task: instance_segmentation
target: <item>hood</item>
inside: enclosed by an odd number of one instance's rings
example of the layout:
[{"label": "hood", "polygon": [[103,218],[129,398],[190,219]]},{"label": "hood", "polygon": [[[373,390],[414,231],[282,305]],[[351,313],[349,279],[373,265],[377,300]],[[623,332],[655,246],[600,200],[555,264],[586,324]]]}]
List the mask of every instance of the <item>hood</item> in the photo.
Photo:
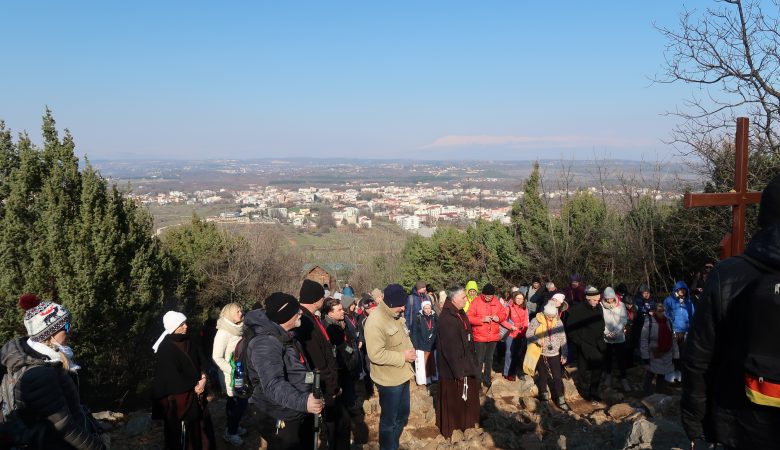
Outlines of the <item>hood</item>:
[{"label": "hood", "polygon": [[280,336],[290,338],[289,333],[286,332],[281,326],[270,320],[262,309],[250,310],[245,316],[244,321],[245,326],[250,328],[254,331],[256,335],[261,335]]},{"label": "hood", "polygon": [[10,340],[0,350],[0,363],[10,372],[14,372],[26,366],[60,364],[62,363],[49,361],[49,359],[35,351],[26,344],[27,337],[23,337]]},{"label": "hood", "polygon": [[764,228],[754,235],[746,248],[745,253],[754,258],[771,267],[780,268],[780,224],[775,224]]},{"label": "hood", "polygon": [[685,282],[681,280],[680,280],[675,283],[675,284],[670,295],[676,298],[676,292],[680,289],[685,289],[686,291],[685,297],[685,301],[688,302],[690,301],[690,290]]},{"label": "hood", "polygon": [[[465,289],[467,297],[469,301],[473,301],[480,293],[476,281],[472,280],[470,280],[466,285]],[[469,292],[472,288],[474,290],[478,293],[473,296],[469,296]]]}]

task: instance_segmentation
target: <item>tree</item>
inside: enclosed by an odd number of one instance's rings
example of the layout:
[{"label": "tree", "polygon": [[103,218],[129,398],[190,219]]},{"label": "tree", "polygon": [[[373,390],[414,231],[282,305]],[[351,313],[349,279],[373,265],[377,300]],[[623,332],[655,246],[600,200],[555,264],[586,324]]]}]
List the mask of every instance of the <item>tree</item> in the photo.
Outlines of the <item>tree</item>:
[{"label": "tree", "polygon": [[[751,169],[747,185],[753,189],[761,189],[780,168],[780,141],[778,137],[778,113],[780,106],[780,39],[777,1],[765,2],[758,0],[722,0],[713,7],[698,11],[683,11],[677,28],[658,28],[668,41],[666,52],[666,75],[656,80],[665,83],[682,83],[695,85],[702,96],[689,98],[682,107],[670,113],[683,120],[673,131],[672,140],[685,155],[694,156],[700,161],[698,168],[703,174],[717,182],[724,167],[733,167],[734,155],[733,146],[723,144],[733,142],[733,129],[737,115],[747,115],[751,120]],[[726,189],[731,189],[731,183],[726,183]]]},{"label": "tree", "polygon": [[525,259],[520,260],[521,267],[532,270],[534,275],[549,275],[549,267],[537,265],[531,269],[531,261],[536,263],[548,260],[553,244],[553,219],[549,212],[546,204],[542,198],[540,189],[541,183],[541,178],[538,161],[535,161],[531,175],[524,183],[523,196],[517,199],[513,205],[511,213],[511,218],[520,255]]}]

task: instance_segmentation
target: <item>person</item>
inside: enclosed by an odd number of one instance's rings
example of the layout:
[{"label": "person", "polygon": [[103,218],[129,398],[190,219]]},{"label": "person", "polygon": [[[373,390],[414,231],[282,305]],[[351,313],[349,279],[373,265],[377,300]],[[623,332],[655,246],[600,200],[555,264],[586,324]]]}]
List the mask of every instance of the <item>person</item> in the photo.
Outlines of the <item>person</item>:
[{"label": "person", "polygon": [[426,384],[430,384],[432,378],[435,378],[436,370],[436,365],[434,361],[430,356],[436,347],[438,327],[438,317],[433,310],[430,300],[425,299],[422,303],[422,307],[418,314],[414,315],[411,331],[411,337],[414,348],[424,352],[424,357],[426,373],[428,379]]},{"label": "person", "polygon": [[625,352],[625,329],[628,322],[628,318],[626,310],[613,288],[608,286],[604,289],[602,299],[602,309],[605,325],[603,338],[606,344],[606,348],[604,361],[605,379],[605,386],[609,387],[611,384],[613,366],[617,366],[621,382],[624,390],[629,392],[630,386],[626,377],[626,367],[624,363],[623,353]]},{"label": "person", "polygon": [[227,425],[223,435],[224,440],[233,445],[241,445],[243,441],[240,436],[248,431],[239,425],[248,404],[248,399],[234,395],[234,386],[232,357],[237,344],[241,339],[243,328],[243,313],[241,305],[237,303],[229,303],[222,308],[216,324],[216,332],[212,349],[212,359],[220,370],[218,375],[221,388],[226,395],[226,415]]},{"label": "person", "polygon": [[302,312],[300,325],[295,330],[294,335],[300,344],[306,357],[313,369],[319,370],[321,378],[325,407],[323,415],[327,437],[328,449],[348,449],[350,444],[350,423],[348,414],[340,386],[336,349],[330,339],[327,332],[320,319],[316,314],[321,313],[321,309],[324,303],[324,287],[315,281],[304,278],[299,293],[299,300]]},{"label": "person", "polygon": [[379,392],[380,417],[379,424],[379,445],[381,450],[398,450],[401,434],[407,422],[410,411],[410,381],[414,375],[411,364],[416,358],[416,354],[408,334],[403,313],[408,298],[403,287],[397,284],[389,284],[384,289],[381,301],[367,320],[365,326],[366,347],[370,364],[370,375]]},{"label": "person", "polygon": [[331,343],[335,347],[338,372],[339,386],[342,392],[342,402],[349,411],[356,402],[355,382],[359,368],[358,346],[353,335],[348,329],[345,312],[341,301],[329,297],[324,303],[322,310],[324,326]]},{"label": "person", "polygon": [[585,300],[585,291],[584,287],[581,283],[581,277],[577,274],[572,274],[570,278],[570,283],[568,287],[564,290],[565,297],[568,303],[573,306],[574,304],[584,302]]},{"label": "person", "polygon": [[204,358],[195,341],[190,339],[187,334],[187,317],[180,312],[168,311],[163,317],[164,331],[152,347],[156,354],[155,375],[152,388],[153,408],[153,418],[163,419],[164,428],[164,447],[169,450],[178,449],[183,445],[190,449],[215,449],[216,445],[213,428],[207,404],[207,375],[204,369]]},{"label": "person", "polygon": [[[29,293],[19,297],[19,305],[24,311],[24,324],[28,336],[16,338],[5,343],[0,351],[0,358],[4,371],[3,388],[13,389],[14,405],[3,405],[12,407],[11,412],[5,411],[7,424],[16,416],[28,432],[29,438],[17,443],[19,447],[38,450],[58,449],[99,450],[108,449],[110,445],[110,436],[97,427],[89,426],[94,423],[82,407],[79,393],[78,372],[80,367],[74,360],[74,353],[68,343],[72,317],[68,309],[60,304],[41,300],[37,295]],[[15,432],[19,430],[15,427],[8,438],[19,440],[25,439]],[[10,384],[11,377],[20,377],[14,384]],[[4,392],[2,398],[9,400]]]},{"label": "person", "polygon": [[431,284],[426,284],[426,297],[431,303],[432,308],[434,313],[438,316],[440,314],[441,310],[437,300],[437,295],[433,288]]},{"label": "person", "polygon": [[[625,339],[624,350],[621,356],[621,360],[624,367],[628,370],[634,366],[635,353],[639,351],[639,344],[644,321],[644,317],[638,311],[635,304],[635,300],[633,296],[629,295],[624,298],[623,304],[626,310],[627,319],[627,323],[624,329]],[[630,386],[627,382],[622,384],[625,391],[630,391]]]},{"label": "person", "polygon": [[600,291],[590,284],[585,290],[587,300],[573,307],[570,313],[567,325],[568,336],[577,348],[578,360],[578,378],[583,385],[580,390],[584,398],[593,401],[600,401],[599,388],[601,380],[606,344],[604,337],[605,324]]},{"label": "person", "polygon": [[505,352],[503,376],[509,381],[515,381],[518,366],[521,364],[524,357],[527,344],[525,334],[528,327],[529,319],[529,314],[526,306],[525,295],[519,289],[512,294],[512,301],[508,307],[508,314],[507,321],[512,324],[514,330],[510,330],[506,338],[506,348]]},{"label": "person", "polygon": [[637,301],[637,309],[642,316],[646,317],[654,313],[656,301],[653,298],[652,293],[650,287],[646,284],[641,284],[638,290]]},{"label": "person", "polygon": [[418,313],[421,309],[421,302],[427,298],[426,284],[422,281],[418,281],[412,288],[409,293],[404,313],[407,326],[411,326],[414,315]]},{"label": "person", "polygon": [[465,288],[461,286],[456,286],[449,289],[448,298],[445,302],[439,321],[440,325],[437,332],[438,350],[439,394],[436,399],[435,407],[437,427],[445,438],[450,438],[454,430],[465,430],[478,425],[480,417],[479,386],[478,376],[479,372],[474,346],[472,327],[466,314],[462,309],[465,305],[467,300]]},{"label": "person", "polygon": [[[536,369],[538,376],[537,386],[541,401],[549,401],[551,397],[548,391],[548,385],[551,394],[560,409],[568,411],[569,407],[565,400],[562,378],[562,366],[567,362],[567,345],[566,334],[556,306],[552,302],[548,302],[543,309],[543,313],[538,313],[530,322],[526,335],[528,342],[528,348],[527,352],[533,355],[532,360],[537,360]],[[529,376],[533,376],[534,369],[524,364],[524,370]]]},{"label": "person", "polygon": [[671,322],[678,345],[682,350],[689,326],[694,314],[694,306],[690,296],[689,290],[685,282],[680,279],[675,285],[670,294],[664,301],[666,315]]},{"label": "person", "polygon": [[344,319],[348,335],[353,341],[356,346],[358,362],[357,373],[358,379],[363,379],[367,373],[364,368],[365,364],[363,352],[362,327],[360,320],[359,308],[358,304],[370,299],[370,295],[364,292],[360,300],[356,299],[349,304],[346,309]]},{"label": "person", "polygon": [[316,398],[313,392],[313,369],[300,344],[292,335],[292,331],[300,325],[302,312],[298,301],[289,294],[275,292],[265,299],[264,309],[253,309],[245,315],[244,325],[255,336],[247,344],[248,369],[247,375],[255,387],[249,402],[255,410],[261,437],[266,441],[268,450],[288,450],[312,448],[314,444],[314,415],[321,414],[324,408],[324,400]]},{"label": "person", "polygon": [[473,339],[477,357],[478,366],[482,373],[482,385],[489,389],[492,384],[492,370],[493,358],[497,343],[500,337],[500,325],[510,329],[517,328],[506,321],[507,317],[507,312],[495,298],[495,287],[489,283],[483,287],[482,293],[473,300],[467,314],[474,331]]},{"label": "person", "polygon": [[538,277],[534,277],[526,295],[529,313],[531,317],[535,315],[537,311],[541,311],[540,302],[541,304],[544,293],[544,291],[542,288],[541,279]]},{"label": "person", "polygon": [[354,292],[351,286],[347,283],[345,283],[345,285],[343,289],[342,290],[342,294],[345,296],[354,297]]},{"label": "person", "polygon": [[747,245],[743,255],[720,261],[708,274],[699,309],[695,313],[682,357],[683,383],[681,414],[683,427],[691,440],[698,440],[703,436],[706,441],[732,448],[758,449],[777,448],[780,419],[778,396],[778,327],[778,273],[780,266],[780,175],[774,177],[763,191],[758,214],[758,228]]},{"label": "person", "polygon": [[467,300],[466,304],[463,309],[467,313],[471,304],[478,295],[479,293],[479,289],[477,283],[473,280],[467,281],[466,288]]},{"label": "person", "polygon": [[701,299],[701,295],[703,292],[709,272],[714,268],[714,262],[708,261],[696,275],[690,286],[694,308],[698,306]]},{"label": "person", "polygon": [[443,310],[444,304],[448,298],[447,294],[445,290],[441,290],[443,291],[439,291],[438,296],[437,302],[438,306],[438,315]]},{"label": "person", "polygon": [[648,317],[643,326],[640,339],[640,352],[646,371],[643,386],[644,392],[648,395],[652,394],[652,384],[654,377],[656,381],[656,392],[660,392],[664,385],[665,377],[674,371],[679,357],[679,349],[676,341],[673,337],[672,325],[665,315],[665,307],[663,303],[657,303],[653,316]]}]

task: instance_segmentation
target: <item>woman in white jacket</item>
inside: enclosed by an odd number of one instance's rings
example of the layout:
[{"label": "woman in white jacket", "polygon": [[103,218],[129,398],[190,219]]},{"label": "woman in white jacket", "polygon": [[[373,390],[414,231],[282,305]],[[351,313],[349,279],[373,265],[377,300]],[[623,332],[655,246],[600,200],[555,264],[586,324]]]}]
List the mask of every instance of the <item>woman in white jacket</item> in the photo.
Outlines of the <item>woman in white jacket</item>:
[{"label": "woman in white jacket", "polygon": [[233,368],[231,364],[232,355],[242,334],[243,309],[238,303],[230,303],[223,307],[216,325],[217,331],[215,336],[212,354],[212,358],[220,369],[220,383],[227,396],[226,407],[227,426],[222,438],[227,442],[234,445],[241,445],[244,441],[239,437],[247,431],[238,425],[248,403],[248,399],[236,397],[233,392],[232,381]]},{"label": "woman in white jacket", "polygon": [[609,388],[611,381],[611,374],[614,361],[618,365],[619,373],[624,391],[630,391],[630,386],[626,378],[626,368],[621,356],[623,354],[625,343],[625,328],[628,322],[628,316],[625,307],[616,294],[613,288],[608,287],[603,291],[602,308],[605,325],[604,334],[604,340],[607,345],[604,364],[605,374],[605,386]]},{"label": "woman in white jacket", "polygon": [[652,381],[654,377],[656,381],[656,392],[662,391],[665,381],[665,376],[673,372],[679,364],[679,350],[677,342],[673,337],[673,333],[670,321],[665,315],[665,304],[660,302],[655,305],[655,314],[647,316],[642,329],[640,341],[640,354],[647,371],[644,380],[644,392],[649,395],[653,393]]}]

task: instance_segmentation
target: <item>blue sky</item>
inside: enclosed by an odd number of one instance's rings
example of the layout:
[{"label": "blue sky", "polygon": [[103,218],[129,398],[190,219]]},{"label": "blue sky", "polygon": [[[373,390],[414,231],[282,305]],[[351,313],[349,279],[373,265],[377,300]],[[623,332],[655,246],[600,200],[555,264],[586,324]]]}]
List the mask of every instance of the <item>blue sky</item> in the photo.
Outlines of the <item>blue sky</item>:
[{"label": "blue sky", "polygon": [[[620,1],[476,2],[472,1],[280,2],[105,2],[23,2],[5,2],[0,39],[4,44],[0,75],[0,116],[13,131],[29,130],[37,139],[44,105],[51,107],[60,127],[72,130],[80,153],[93,159],[138,158],[192,159],[335,156],[368,158],[473,159],[593,158],[594,154],[629,159],[669,159],[676,151],[663,143],[677,120],[662,114],[680,105],[694,87],[652,84],[651,78],[662,73],[664,41],[652,24],[674,26],[684,5],[675,1]],[[713,1],[685,2],[688,9],[712,5]]]}]

